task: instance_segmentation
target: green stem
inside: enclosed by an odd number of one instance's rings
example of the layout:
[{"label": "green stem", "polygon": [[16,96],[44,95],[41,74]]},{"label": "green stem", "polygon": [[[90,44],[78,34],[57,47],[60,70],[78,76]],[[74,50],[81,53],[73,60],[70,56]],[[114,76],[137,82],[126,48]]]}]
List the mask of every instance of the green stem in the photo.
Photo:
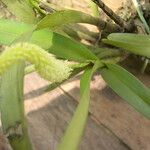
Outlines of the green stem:
[{"label": "green stem", "polygon": [[104,11],[107,15],[108,16],[117,24],[122,28],[125,28],[129,30],[128,27],[128,26],[124,20],[120,17],[113,11],[112,12],[112,8],[111,10],[108,6],[106,6],[104,2],[100,0],[92,0],[96,5]]},{"label": "green stem", "polygon": [[[140,4],[138,0],[132,0],[132,1],[137,12],[139,16],[139,17],[141,20],[144,26],[147,33],[150,34],[150,30],[149,26],[146,21],[143,15],[143,12]],[[147,60],[146,58],[142,67],[141,72],[144,73],[147,66],[149,62],[148,58]]]},{"label": "green stem", "polygon": [[144,73],[149,62],[149,59],[145,59],[144,62],[143,67],[142,65],[141,73]]},{"label": "green stem", "polygon": [[111,49],[105,49],[105,51],[98,54],[97,57],[100,59],[105,59],[113,57],[118,57],[122,55],[122,51],[115,50]]},{"label": "green stem", "polygon": [[19,62],[12,66],[7,72],[3,74],[1,79],[0,98],[0,106],[1,114],[2,126],[4,134],[8,137],[10,143],[13,149],[14,150],[32,150],[32,148],[28,134],[28,128],[27,130],[26,120],[24,114],[23,94],[23,87],[24,67],[24,63],[19,61]]},{"label": "green stem", "polygon": [[138,0],[132,0],[132,1],[137,12],[141,20],[144,25],[145,29],[148,34],[150,34],[150,29],[143,15],[143,12],[141,8],[141,5],[140,5]]}]

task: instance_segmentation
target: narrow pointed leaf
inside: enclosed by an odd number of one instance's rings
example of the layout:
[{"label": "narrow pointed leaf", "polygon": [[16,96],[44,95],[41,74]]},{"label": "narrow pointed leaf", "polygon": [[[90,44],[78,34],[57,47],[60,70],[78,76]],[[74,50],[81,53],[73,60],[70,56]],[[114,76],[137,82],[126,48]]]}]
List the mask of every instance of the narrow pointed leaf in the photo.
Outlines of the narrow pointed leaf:
[{"label": "narrow pointed leaf", "polygon": [[102,69],[101,74],[104,79],[113,90],[121,97],[131,105],[138,111],[148,118],[150,119],[150,89],[149,89],[142,84],[139,80],[127,71],[121,67],[117,66],[119,65],[111,64],[107,64],[107,68]]},{"label": "narrow pointed leaf", "polygon": [[101,64],[100,65],[98,61],[93,68],[89,68],[85,70],[84,74],[82,76],[80,84],[80,94],[81,98],[75,113],[68,127],[66,132],[59,145],[57,150],[77,150],[78,147],[82,137],[83,133],[87,120],[89,107],[90,97],[90,81],[92,76],[95,71]]},{"label": "narrow pointed leaf", "polygon": [[49,14],[42,19],[37,25],[37,29],[50,28],[55,28],[66,24],[73,23],[87,23],[95,25],[99,25],[98,24],[99,19],[97,18],[82,12],[74,10],[60,10],[62,11],[58,11],[51,14]]},{"label": "narrow pointed leaf", "polygon": [[112,33],[114,34],[110,34],[107,39],[104,39],[103,42],[117,47],[122,48],[132,53],[136,54],[150,58],[150,35],[135,34],[125,33]]},{"label": "narrow pointed leaf", "polygon": [[50,48],[49,47],[49,52],[54,54],[59,57],[67,59],[76,61],[80,62],[84,62],[88,60],[96,60],[98,59],[91,51],[81,44],[75,41],[65,37],[61,37],[63,36],[55,33],[54,32],[52,40],[52,44]]}]

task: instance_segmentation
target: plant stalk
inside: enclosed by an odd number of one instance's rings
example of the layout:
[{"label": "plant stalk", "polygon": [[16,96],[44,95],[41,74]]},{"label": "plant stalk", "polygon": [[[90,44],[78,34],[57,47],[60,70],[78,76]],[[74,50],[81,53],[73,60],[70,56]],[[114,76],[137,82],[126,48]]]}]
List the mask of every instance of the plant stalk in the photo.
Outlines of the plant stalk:
[{"label": "plant stalk", "polygon": [[150,28],[147,23],[143,15],[143,12],[141,6],[139,2],[139,0],[132,0],[132,1],[137,12],[139,16],[139,17],[141,20],[144,26],[147,33],[150,34]]},{"label": "plant stalk", "polygon": [[2,126],[4,134],[6,135],[13,149],[14,150],[32,150],[32,148],[28,134],[28,131],[26,121],[24,114],[23,94],[23,87],[24,67],[24,62],[19,62],[12,66],[7,72],[3,74],[1,79],[0,96],[0,108],[1,112]]},{"label": "plant stalk", "polygon": [[[150,34],[150,28],[145,19],[143,15],[143,13],[139,0],[132,0],[132,1],[137,12],[139,16],[139,17],[143,24],[147,33]],[[147,66],[149,62],[149,59],[145,59],[144,63],[142,67],[141,72],[144,73]]]},{"label": "plant stalk", "polygon": [[92,0],[96,5],[97,3],[97,7],[98,5],[106,14],[108,16],[117,24],[122,28],[127,31],[132,31],[133,27],[134,26],[130,23],[127,23],[113,11],[109,7],[105,5],[105,3],[100,0]]}]

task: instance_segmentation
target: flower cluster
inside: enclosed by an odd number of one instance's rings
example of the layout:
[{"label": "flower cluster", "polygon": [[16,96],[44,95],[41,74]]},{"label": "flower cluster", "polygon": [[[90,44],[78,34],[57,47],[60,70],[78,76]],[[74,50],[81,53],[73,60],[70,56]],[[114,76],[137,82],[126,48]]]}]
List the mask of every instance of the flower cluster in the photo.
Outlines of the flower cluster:
[{"label": "flower cluster", "polygon": [[7,48],[6,49],[0,56],[0,75],[2,75],[11,65],[20,60],[24,60],[30,62],[30,63],[35,65],[35,68],[39,75],[43,78],[52,82],[59,82],[63,80],[68,78],[71,72],[71,68],[69,66],[67,61],[59,60],[55,58],[55,57],[44,50],[38,46],[33,44],[27,43],[19,43],[17,44],[16,44]]}]

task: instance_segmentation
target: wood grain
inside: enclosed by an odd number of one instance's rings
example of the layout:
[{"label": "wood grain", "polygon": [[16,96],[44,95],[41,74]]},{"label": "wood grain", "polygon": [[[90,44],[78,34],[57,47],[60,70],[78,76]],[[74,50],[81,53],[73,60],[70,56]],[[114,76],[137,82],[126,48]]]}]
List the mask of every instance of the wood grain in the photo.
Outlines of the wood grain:
[{"label": "wood grain", "polygon": [[118,8],[119,7],[123,4],[122,3],[126,1],[127,0],[112,0],[114,1],[108,0],[102,0],[104,3],[114,11],[116,11]]},{"label": "wood grain", "polygon": [[[135,150],[149,150],[150,148],[150,121],[144,117],[133,108],[130,106],[125,102],[110,89],[103,80],[100,75],[95,75],[91,83],[91,100],[90,111],[93,117],[99,122],[103,124],[108,128],[125,143],[132,149]],[[63,90],[67,92],[75,99],[79,100],[79,80],[80,76],[78,76],[71,80],[67,83],[62,86]],[[149,75],[142,75],[137,72],[133,71],[149,88],[150,84]]]},{"label": "wood grain", "polygon": [[[34,149],[37,150],[55,150],[57,145],[65,130],[72,116],[77,104],[78,103],[66,94],[59,88],[56,89],[48,93],[43,94],[39,93],[38,89],[47,85],[48,83],[40,78],[34,73],[27,76],[26,75],[25,82],[25,98],[26,96],[25,105],[26,113],[28,121],[29,126],[29,130],[33,145]],[[79,150],[128,150],[131,149],[119,140],[111,131],[106,128],[101,124],[96,122],[92,119],[92,116],[90,116],[87,125],[84,136],[80,145]],[[37,95],[36,97],[34,96]]]}]

